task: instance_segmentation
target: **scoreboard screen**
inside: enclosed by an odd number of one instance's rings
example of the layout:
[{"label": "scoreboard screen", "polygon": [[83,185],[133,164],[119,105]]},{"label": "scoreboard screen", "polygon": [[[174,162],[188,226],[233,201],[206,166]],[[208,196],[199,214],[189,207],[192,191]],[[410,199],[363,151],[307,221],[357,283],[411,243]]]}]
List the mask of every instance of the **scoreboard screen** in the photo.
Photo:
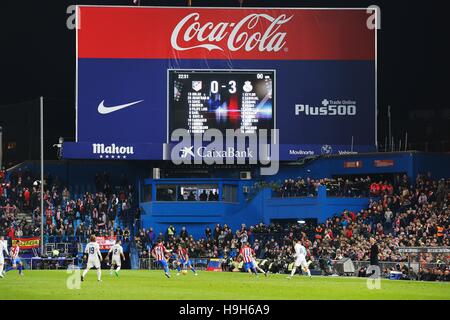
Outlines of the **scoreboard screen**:
[{"label": "scoreboard screen", "polygon": [[203,133],[209,129],[217,129],[225,133],[225,129],[240,129],[244,133],[256,133],[260,129],[274,129],[275,119],[275,98],[274,94],[275,70],[168,70],[169,95],[168,100],[168,122],[169,136],[176,129],[185,129],[192,133]]}]

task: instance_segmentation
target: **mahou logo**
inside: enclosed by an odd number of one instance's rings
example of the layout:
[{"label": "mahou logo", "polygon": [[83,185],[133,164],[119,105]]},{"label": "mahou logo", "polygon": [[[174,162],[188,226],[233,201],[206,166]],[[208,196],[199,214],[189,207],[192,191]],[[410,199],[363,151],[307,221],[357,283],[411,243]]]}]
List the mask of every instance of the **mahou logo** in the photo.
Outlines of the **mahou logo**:
[{"label": "mahou logo", "polygon": [[[216,24],[210,21],[203,24],[199,23],[200,17],[200,13],[191,13],[185,17],[177,24],[172,33],[171,38],[171,45],[175,50],[184,51],[199,48],[204,48],[210,51],[215,50],[223,51],[226,49],[223,45],[226,39],[226,45],[230,51],[237,51],[242,49],[248,52],[253,50],[257,50],[261,52],[278,52],[286,45],[286,32],[279,32],[280,27],[290,21],[293,16],[287,17],[287,14],[282,14],[277,17],[273,17],[267,14],[252,14],[248,15],[238,22],[220,22]],[[265,20],[271,23],[265,30],[261,30],[260,24]],[[200,44],[188,45],[191,41],[197,42]]]}]

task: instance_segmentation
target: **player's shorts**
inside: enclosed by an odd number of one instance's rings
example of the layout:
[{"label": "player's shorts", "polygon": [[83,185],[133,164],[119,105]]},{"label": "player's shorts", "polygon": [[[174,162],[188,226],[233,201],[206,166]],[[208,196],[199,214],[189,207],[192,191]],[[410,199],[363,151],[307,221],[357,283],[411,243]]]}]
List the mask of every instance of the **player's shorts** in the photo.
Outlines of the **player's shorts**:
[{"label": "player's shorts", "polygon": [[192,267],[190,266],[192,265],[191,260],[181,260],[179,261],[181,265],[188,267]]},{"label": "player's shorts", "polygon": [[112,264],[114,264],[118,266],[121,266],[121,261],[120,257],[118,258],[114,258],[113,256],[112,260]]},{"label": "player's shorts", "polygon": [[305,268],[308,267],[307,261],[306,260],[304,256],[299,256],[298,258],[297,256],[295,263],[294,262],[295,267],[297,267],[301,266]]},{"label": "player's shorts", "polygon": [[165,268],[168,267],[168,264],[166,260],[158,260],[157,263],[158,261],[159,265]]},{"label": "player's shorts", "polygon": [[16,265],[21,264],[21,259],[19,258],[15,258],[13,259],[12,260],[12,265]]},{"label": "player's shorts", "polygon": [[101,268],[101,264],[99,260],[93,261],[88,260],[87,264],[87,268],[90,269],[96,267],[94,268],[99,269]]},{"label": "player's shorts", "polygon": [[254,262],[247,262],[245,263],[244,264],[244,269],[246,272],[250,269],[253,269],[254,268],[253,263]]}]

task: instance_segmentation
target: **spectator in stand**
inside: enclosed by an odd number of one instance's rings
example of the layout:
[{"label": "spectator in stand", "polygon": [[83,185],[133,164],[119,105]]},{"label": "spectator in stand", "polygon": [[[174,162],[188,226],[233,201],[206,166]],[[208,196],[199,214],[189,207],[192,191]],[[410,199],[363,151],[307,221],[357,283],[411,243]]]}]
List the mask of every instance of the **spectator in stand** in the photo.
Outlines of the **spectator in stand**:
[{"label": "spectator in stand", "polygon": [[207,195],[206,190],[203,190],[203,191],[200,195],[199,197],[200,201],[207,201],[208,199],[208,193]]},{"label": "spectator in stand", "polygon": [[167,237],[167,241],[172,241],[176,234],[176,229],[171,225],[170,225],[167,230],[166,233]]},{"label": "spectator in stand", "polygon": [[183,226],[180,232],[180,235],[179,235],[181,239],[186,240],[187,240],[189,236],[185,226]]},{"label": "spectator in stand", "polygon": [[209,226],[205,229],[205,235],[207,240],[210,240],[212,235],[212,232]]}]

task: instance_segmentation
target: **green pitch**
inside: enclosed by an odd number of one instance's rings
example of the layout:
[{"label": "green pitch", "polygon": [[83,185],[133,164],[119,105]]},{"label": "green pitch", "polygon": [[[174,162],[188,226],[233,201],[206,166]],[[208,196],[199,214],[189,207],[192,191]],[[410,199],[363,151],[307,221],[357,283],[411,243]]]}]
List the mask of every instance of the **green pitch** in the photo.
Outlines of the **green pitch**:
[{"label": "green pitch", "polygon": [[8,272],[5,278],[0,280],[0,300],[15,299],[165,299],[242,299],[247,300],[270,299],[394,299],[450,299],[450,283],[433,283],[381,280],[381,290],[368,290],[366,279],[350,278],[320,277],[309,278],[301,276],[296,276],[290,280],[286,279],[286,275],[270,275],[267,279],[262,274],[258,278],[242,273],[222,273],[202,272],[196,277],[190,272],[186,275],[177,276],[172,271],[172,279],[167,279],[161,271],[142,271],[121,270],[119,278],[109,275],[109,271],[103,269],[102,278],[103,282],[98,283],[96,279],[96,271],[92,270],[88,274],[80,289],[67,289],[67,281],[72,286],[77,286],[77,281],[64,271],[31,271],[27,270],[24,277],[19,277],[16,271]]}]

